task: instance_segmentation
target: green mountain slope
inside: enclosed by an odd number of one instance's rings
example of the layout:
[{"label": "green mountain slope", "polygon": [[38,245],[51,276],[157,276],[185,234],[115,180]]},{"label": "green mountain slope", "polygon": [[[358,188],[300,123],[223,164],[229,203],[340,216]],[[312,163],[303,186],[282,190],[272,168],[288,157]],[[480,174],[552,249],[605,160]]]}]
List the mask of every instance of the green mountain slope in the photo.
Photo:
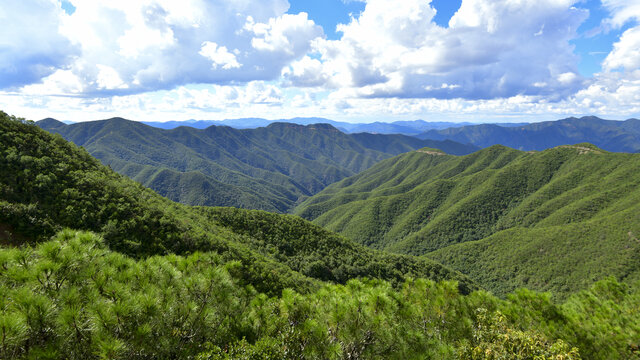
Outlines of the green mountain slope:
[{"label": "green mountain slope", "polygon": [[563,294],[586,288],[597,279],[611,275],[623,280],[638,279],[640,272],[640,243],[636,240],[640,227],[640,155],[604,152],[589,143],[555,148],[536,153],[519,151],[501,146],[494,146],[466,156],[457,157],[426,149],[405,154],[382,162],[362,173],[332,185],[296,208],[296,213],[324,227],[372,247],[402,253],[429,256],[461,271],[495,293],[504,294],[521,286]]},{"label": "green mountain slope", "polygon": [[52,135],[34,125],[16,120],[0,112],[0,231],[0,242],[7,243],[36,242],[46,240],[64,228],[93,231],[100,234],[111,249],[136,257],[170,253],[189,254],[198,251],[218,252],[224,261],[241,261],[243,279],[263,292],[276,293],[287,287],[305,291],[315,287],[318,279],[343,283],[352,278],[365,277],[385,279],[395,283],[402,281],[406,275],[440,279],[458,279],[464,292],[475,287],[467,278],[431,260],[383,253],[369,249],[296,217],[247,210],[195,208],[173,202],[102,165],[84,150],[68,142],[58,135]]},{"label": "green mountain slope", "polygon": [[632,119],[621,121],[604,120],[594,116],[578,118],[569,118],[556,121],[550,121],[510,127],[505,127],[493,124],[472,125],[461,127],[427,131],[417,136],[422,139],[445,140],[451,140],[466,144],[473,144],[483,148],[493,145],[499,144],[522,150],[535,150],[539,151],[561,145],[586,142],[591,143],[605,150],[619,152],[640,152],[640,120]]},{"label": "green mountain slope", "polygon": [[116,171],[129,177],[173,200],[191,205],[228,206],[282,212],[286,212],[300,199],[315,194],[329,184],[367,169],[380,160],[425,146],[434,146],[455,154],[463,154],[475,151],[475,147],[448,141],[419,140],[411,137],[399,135],[344,134],[330,125],[320,124],[305,126],[293,124],[275,123],[263,128],[240,130],[224,126],[214,126],[204,129],[181,127],[169,130],[158,129],[136,122],[115,118],[114,119],[66,125],[49,118],[37,124],[48,131],[61,134],[64,138],[84,147],[91,154]]}]

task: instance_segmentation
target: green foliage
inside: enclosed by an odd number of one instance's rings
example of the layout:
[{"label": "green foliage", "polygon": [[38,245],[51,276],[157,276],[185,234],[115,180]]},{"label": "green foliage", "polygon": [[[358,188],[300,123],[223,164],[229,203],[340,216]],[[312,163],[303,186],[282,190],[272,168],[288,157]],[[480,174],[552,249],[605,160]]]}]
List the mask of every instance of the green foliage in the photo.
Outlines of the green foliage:
[{"label": "green foliage", "polygon": [[472,360],[516,359],[529,360],[577,360],[581,359],[577,348],[570,348],[564,341],[559,340],[551,344],[542,336],[532,331],[520,331],[509,327],[504,316],[499,312],[494,313],[490,318],[486,313],[486,309],[478,309],[478,322],[474,330],[472,341],[469,345],[463,347],[459,355],[459,359]]},{"label": "green foliage", "polygon": [[116,118],[108,120],[66,125],[51,119],[38,123],[43,129],[61,134],[64,138],[84,147],[91,154],[110,167],[173,200],[190,205],[229,206],[287,213],[299,199],[315,194],[327,185],[368,168],[379,161],[404,152],[427,146],[436,147],[455,154],[464,154],[474,151],[476,147],[450,142],[423,140],[401,135],[345,134],[326,124],[304,126],[293,124],[275,123],[264,128],[240,130],[224,126],[212,126],[203,130],[185,127],[168,130],[158,129],[136,122]]},{"label": "green foliage", "polygon": [[494,146],[463,157],[436,154],[432,151],[416,151],[383,161],[370,169],[332,185],[296,207],[296,213],[332,231],[336,231],[365,245],[394,252],[427,256],[465,273],[486,288],[502,295],[524,286],[565,297],[577,290],[586,288],[597,280],[612,275],[620,280],[631,281],[640,279],[640,243],[637,239],[640,229],[639,205],[640,201],[640,157],[635,154],[607,153],[587,143],[551,149],[537,153],[527,153],[500,146]]},{"label": "green foliage", "polygon": [[295,216],[281,215],[255,210],[251,211],[233,208],[204,208],[197,208],[207,218],[240,234],[247,235],[240,240],[255,248],[261,249],[264,254],[273,256],[280,262],[285,264],[292,269],[312,278],[341,283],[346,283],[349,279],[366,277],[389,280],[393,285],[403,282],[406,276],[417,277],[425,277],[435,280],[458,280],[461,291],[466,294],[477,287],[465,277],[450,271],[429,259],[379,252],[354,243],[341,236],[323,229]]},{"label": "green foliage", "polygon": [[22,357],[79,359],[94,358],[172,358],[199,353],[205,340],[215,339],[223,344],[243,335],[243,324],[237,321],[248,304],[246,300],[255,294],[251,287],[240,287],[232,275],[240,265],[236,263],[223,263],[221,257],[212,253],[198,253],[185,257],[174,256],[156,257],[136,261],[106,249],[101,239],[94,234],[64,230],[52,241],[22,250],[0,250],[3,254],[2,271],[0,278],[0,322],[1,354],[3,359]]},{"label": "green foliage", "polygon": [[168,255],[136,260],[109,250],[100,237],[92,233],[63,230],[51,240],[32,247],[0,249],[0,357],[4,359],[22,358],[55,359],[137,359],[160,358],[235,359],[458,359],[516,358],[578,359],[578,353],[587,359],[638,359],[634,351],[640,331],[639,286],[633,288],[610,279],[596,284],[589,290],[575,295],[562,305],[551,303],[548,295],[522,290],[502,301],[483,291],[462,295],[456,282],[435,282],[422,279],[409,280],[397,287],[381,280],[351,280],[344,285],[324,285],[314,292],[303,294],[289,289],[276,297],[269,297],[243,284],[240,262],[226,262],[222,256],[212,253],[197,253],[187,256]]}]

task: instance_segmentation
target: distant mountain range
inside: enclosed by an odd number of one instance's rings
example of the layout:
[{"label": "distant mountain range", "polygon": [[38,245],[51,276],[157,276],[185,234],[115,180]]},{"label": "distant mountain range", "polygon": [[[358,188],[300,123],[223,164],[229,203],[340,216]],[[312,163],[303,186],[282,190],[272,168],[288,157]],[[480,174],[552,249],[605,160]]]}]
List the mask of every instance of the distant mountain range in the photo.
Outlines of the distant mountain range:
[{"label": "distant mountain range", "polygon": [[589,144],[563,145],[540,152],[524,152],[496,145],[465,156],[452,156],[433,149],[424,149],[407,153],[381,162],[364,172],[331,185],[298,206],[295,213],[329,230],[338,232],[363,244],[379,249],[404,254],[425,255],[466,274],[482,286],[499,294],[505,294],[519,287],[564,294],[586,287],[595,280],[610,275],[629,282],[640,281],[640,154],[609,153]]},{"label": "distant mountain range", "polygon": [[500,126],[493,124],[472,125],[454,128],[429,130],[417,136],[422,139],[443,140],[451,140],[459,142],[472,144],[483,148],[493,145],[499,144],[522,150],[542,150],[561,145],[588,142],[608,151],[623,152],[640,152],[640,120],[632,119],[621,121],[604,120],[593,116],[578,118],[573,117],[556,121],[550,121],[510,127]]},{"label": "distant mountain range", "polygon": [[450,122],[430,122],[422,120],[388,122],[358,123],[348,123],[319,117],[270,120],[259,118],[250,118],[219,120],[196,120],[157,122],[143,122],[144,124],[161,129],[173,129],[184,126],[199,129],[205,129],[211,126],[227,126],[237,129],[254,129],[268,126],[275,123],[286,123],[302,125],[309,125],[322,123],[329,124],[344,133],[401,134],[429,140],[450,140],[465,144],[471,144],[481,148],[499,144],[521,150],[542,150],[561,145],[588,142],[608,151],[621,152],[640,152],[640,119],[631,119],[624,121],[606,120],[593,116],[578,118],[573,117],[559,120],[534,123],[497,123],[475,124],[467,122],[458,123]]},{"label": "distant mountain range", "polygon": [[155,128],[142,123],[118,118],[106,120],[67,125],[54,119],[45,119],[37,123],[42,129],[62,135],[66,139],[86,148],[91,154],[116,171],[129,177],[173,200],[192,205],[229,206],[282,212],[286,212],[302,199],[316,193],[332,183],[365,170],[381,160],[426,146],[439,148],[451,154],[467,154],[479,149],[475,146],[446,141],[423,140],[403,135],[359,134],[345,134],[329,124],[301,125],[286,123],[272,123],[266,127],[254,129],[236,129],[226,126],[211,126],[203,130],[185,126],[169,130]]},{"label": "distant mountain range", "polygon": [[[142,122],[151,126],[164,129],[172,129],[182,126],[186,126],[203,129],[213,125],[220,126],[228,126],[239,129],[252,129],[260,127],[265,127],[277,122],[307,125],[322,123],[329,124],[346,133],[357,133],[364,132],[384,134],[393,134],[416,135],[432,129],[443,129],[454,127],[464,126],[474,124],[467,122],[460,123],[450,122],[428,122],[423,120],[405,121],[398,121],[390,123],[383,122],[363,123],[352,123],[336,121],[324,118],[313,117],[309,118],[299,118],[273,120],[269,120],[261,118],[248,118],[217,120],[194,120],[159,122]],[[502,126],[516,126],[522,124],[505,124]]]}]

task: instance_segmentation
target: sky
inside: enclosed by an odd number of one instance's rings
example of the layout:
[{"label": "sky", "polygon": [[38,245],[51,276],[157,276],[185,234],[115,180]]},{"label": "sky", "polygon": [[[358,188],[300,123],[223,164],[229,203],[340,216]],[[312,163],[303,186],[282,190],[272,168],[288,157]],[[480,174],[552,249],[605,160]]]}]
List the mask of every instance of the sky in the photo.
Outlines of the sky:
[{"label": "sky", "polygon": [[141,121],[160,121],[198,119],[211,120],[250,117],[277,119],[297,117],[321,117],[350,122],[413,120],[468,122],[508,122],[553,120],[573,116],[594,115],[609,119],[640,117],[640,0],[227,0],[0,0],[0,111],[34,120],[50,117],[76,122],[120,116]]}]

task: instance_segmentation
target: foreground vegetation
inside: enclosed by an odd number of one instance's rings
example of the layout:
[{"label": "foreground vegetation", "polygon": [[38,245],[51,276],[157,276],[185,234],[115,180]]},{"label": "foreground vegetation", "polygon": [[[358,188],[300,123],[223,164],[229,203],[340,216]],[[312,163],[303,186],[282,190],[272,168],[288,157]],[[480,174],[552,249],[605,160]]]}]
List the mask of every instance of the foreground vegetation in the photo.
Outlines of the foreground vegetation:
[{"label": "foreground vegetation", "polygon": [[461,296],[456,283],[408,280],[398,288],[380,280],[351,280],[345,285],[324,285],[315,292],[306,294],[287,289],[278,298],[260,294],[251,286],[243,286],[241,265],[235,262],[226,262],[215,253],[195,253],[186,257],[171,255],[135,260],[108,249],[100,237],[91,233],[63,230],[51,240],[31,248],[0,248],[0,358],[131,359],[160,358],[238,359],[390,359],[497,359],[504,358],[539,359],[638,359],[637,342],[640,332],[639,289],[608,280],[596,284],[589,290],[578,293],[561,305],[553,304],[549,295],[520,290],[502,301],[483,291]]},{"label": "foreground vegetation", "polygon": [[629,282],[640,280],[640,177],[640,154],[608,153],[588,143],[550,149],[540,152],[524,152],[501,146],[493,146],[466,156],[452,156],[430,149],[412,152],[384,161],[359,174],[332,185],[296,208],[298,214],[330,230],[338,232],[365,245],[393,252],[427,256],[463,272],[494,293],[505,295],[520,287],[552,292],[562,297],[590,286],[594,281],[610,276]]}]

